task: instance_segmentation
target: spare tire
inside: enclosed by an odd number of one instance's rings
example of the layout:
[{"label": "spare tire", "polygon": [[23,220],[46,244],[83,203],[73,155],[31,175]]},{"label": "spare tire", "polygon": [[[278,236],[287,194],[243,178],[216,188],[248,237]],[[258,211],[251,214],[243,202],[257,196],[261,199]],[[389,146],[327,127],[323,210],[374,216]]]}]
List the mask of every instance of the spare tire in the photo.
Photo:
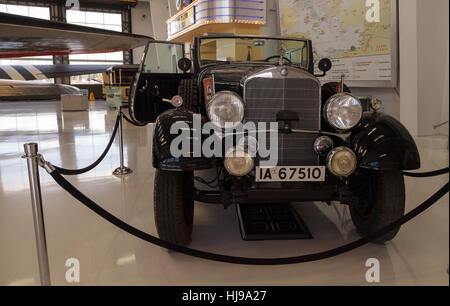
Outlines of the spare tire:
[{"label": "spare tire", "polygon": [[200,112],[199,103],[199,93],[197,81],[196,79],[183,79],[182,81],[181,79],[178,89],[178,95],[182,97],[183,99],[183,105],[186,109],[191,111],[195,113],[199,113]]}]

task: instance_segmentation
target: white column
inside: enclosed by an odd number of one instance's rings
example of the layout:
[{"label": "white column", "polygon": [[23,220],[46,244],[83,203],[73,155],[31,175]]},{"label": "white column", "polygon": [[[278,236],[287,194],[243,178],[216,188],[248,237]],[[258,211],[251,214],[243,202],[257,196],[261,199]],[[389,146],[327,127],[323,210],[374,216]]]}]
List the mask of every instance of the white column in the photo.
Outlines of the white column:
[{"label": "white column", "polygon": [[[169,6],[167,0],[150,0],[149,5],[150,3],[150,10],[153,32],[153,37],[158,40],[167,40],[167,29],[166,20],[170,17],[169,10]],[[176,0],[171,0],[174,1]]]},{"label": "white column", "polygon": [[[134,8],[131,9],[131,14],[132,30],[134,34],[139,34],[148,36],[153,37],[154,34],[151,20],[150,7],[148,2],[139,1]],[[136,65],[141,63],[143,53],[146,47],[144,46],[137,48],[133,49],[133,60]]]},{"label": "white column", "polygon": [[[449,85],[448,80],[448,76],[449,28],[449,0],[419,0],[417,8],[418,20],[417,26],[418,32],[418,82],[419,86],[418,107],[418,128],[419,136],[425,136],[436,135],[440,132],[433,127],[448,119],[448,96],[445,97]],[[448,135],[448,125],[446,125],[447,131],[446,135]]]},{"label": "white column", "polygon": [[167,0],[169,9],[169,13],[171,17],[172,16],[176,14],[178,10],[177,11],[176,4],[176,0]]},{"label": "white column", "polygon": [[448,135],[448,124],[439,130],[433,127],[448,120],[448,96],[449,36],[449,0],[399,0],[399,34],[400,56],[400,117],[402,122],[414,136]]},{"label": "white column", "polygon": [[400,73],[400,79],[399,83],[400,89],[400,120],[406,127],[413,136],[418,136],[418,97],[419,93],[418,74],[418,51],[417,18],[417,0],[399,0],[399,51]]}]

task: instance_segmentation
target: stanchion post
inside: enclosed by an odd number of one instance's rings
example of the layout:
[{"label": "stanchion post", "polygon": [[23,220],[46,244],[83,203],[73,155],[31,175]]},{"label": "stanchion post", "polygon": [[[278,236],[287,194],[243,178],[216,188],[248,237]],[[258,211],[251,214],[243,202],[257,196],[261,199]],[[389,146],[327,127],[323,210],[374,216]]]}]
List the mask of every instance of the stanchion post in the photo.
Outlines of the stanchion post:
[{"label": "stanchion post", "polygon": [[126,175],[132,173],[131,169],[124,165],[123,142],[123,119],[122,108],[118,106],[119,126],[119,140],[120,160],[120,167],[116,168],[113,173],[113,175],[119,176]]},{"label": "stanchion post", "polygon": [[45,230],[44,218],[42,204],[42,200],[39,173],[39,164],[38,143],[26,143],[24,147],[25,154],[23,158],[27,159],[29,181],[31,197],[33,217],[38,259],[41,285],[46,286],[51,286],[50,276],[48,255]]}]

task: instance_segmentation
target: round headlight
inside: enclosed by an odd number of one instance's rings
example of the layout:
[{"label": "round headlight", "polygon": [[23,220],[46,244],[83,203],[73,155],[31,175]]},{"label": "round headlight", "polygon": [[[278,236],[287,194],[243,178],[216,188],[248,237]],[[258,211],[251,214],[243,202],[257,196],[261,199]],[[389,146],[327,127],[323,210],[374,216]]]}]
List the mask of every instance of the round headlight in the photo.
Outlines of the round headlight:
[{"label": "round headlight", "polygon": [[226,155],[224,162],[225,169],[233,176],[243,176],[249,173],[254,167],[254,161],[252,157],[245,151],[241,148],[237,147],[229,150]]},{"label": "round headlight", "polygon": [[362,107],[361,103],[358,99],[351,95],[347,93],[338,93],[329,98],[325,105],[324,110],[324,114],[325,118],[330,125],[335,128],[339,130],[348,130],[354,128],[360,121],[362,117]]},{"label": "round headlight", "polygon": [[339,147],[334,149],[328,154],[326,162],[327,166],[331,173],[338,177],[347,177],[353,173],[356,168],[357,164],[357,159],[355,153],[347,147]]},{"label": "round headlight", "polygon": [[224,129],[227,122],[230,127],[234,127],[240,123],[241,123],[244,117],[244,103],[240,96],[233,92],[229,91],[221,91],[214,95],[211,99],[207,106],[207,111],[210,121]]}]

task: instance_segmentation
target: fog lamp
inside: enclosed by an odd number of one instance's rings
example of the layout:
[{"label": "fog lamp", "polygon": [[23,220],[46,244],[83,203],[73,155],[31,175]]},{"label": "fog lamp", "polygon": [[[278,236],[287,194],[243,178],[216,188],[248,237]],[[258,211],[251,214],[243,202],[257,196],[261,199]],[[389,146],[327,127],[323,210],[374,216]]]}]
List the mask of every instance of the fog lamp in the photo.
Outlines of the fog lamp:
[{"label": "fog lamp", "polygon": [[254,167],[254,161],[252,157],[245,151],[240,148],[232,148],[227,152],[224,163],[225,168],[231,175],[236,176],[243,176],[249,173]]},{"label": "fog lamp", "polygon": [[327,167],[332,174],[339,177],[347,177],[353,173],[356,168],[357,164],[357,160],[356,156],[353,151],[346,147],[339,147],[330,151],[327,157]]}]

